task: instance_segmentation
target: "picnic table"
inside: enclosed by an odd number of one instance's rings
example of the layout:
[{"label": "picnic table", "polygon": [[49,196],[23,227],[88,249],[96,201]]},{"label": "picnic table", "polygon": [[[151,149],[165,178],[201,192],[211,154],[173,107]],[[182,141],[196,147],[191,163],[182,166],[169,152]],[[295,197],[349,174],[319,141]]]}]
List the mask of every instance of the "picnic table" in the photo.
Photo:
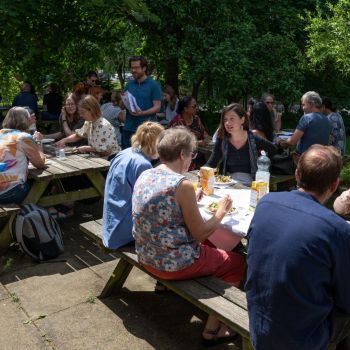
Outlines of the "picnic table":
[{"label": "picnic table", "polygon": [[[59,158],[52,156],[47,159],[44,169],[37,169],[32,166],[29,167],[29,171],[28,178],[33,181],[31,189],[22,204],[33,203],[46,207],[66,202],[79,200],[96,197],[103,197],[104,191],[105,179],[103,175],[109,169],[110,161],[97,156],[89,154],[69,154],[64,158]],[[91,183],[91,187],[66,192],[60,180],[73,177],[85,174]],[[45,192],[51,183],[55,184],[59,193],[49,195]]]},{"label": "picnic table", "polygon": [[[104,193],[105,179],[103,173],[108,171],[110,165],[109,161],[100,157],[89,154],[68,154],[64,159],[50,156],[45,163],[44,169],[39,169],[35,168],[31,165],[29,165],[28,179],[33,181],[30,191],[22,203],[23,204],[33,203],[45,207],[49,207],[57,204],[96,197],[103,197]],[[85,174],[92,184],[87,188],[77,189],[70,191],[66,191],[60,180],[69,179],[84,174]],[[9,224],[7,223],[2,229],[0,233],[0,249],[8,247],[13,240],[9,230]],[[14,218],[16,213],[21,209],[17,206],[13,205],[0,206],[0,217],[7,217],[7,222]],[[48,193],[49,184],[54,184],[58,192],[52,194]]]}]

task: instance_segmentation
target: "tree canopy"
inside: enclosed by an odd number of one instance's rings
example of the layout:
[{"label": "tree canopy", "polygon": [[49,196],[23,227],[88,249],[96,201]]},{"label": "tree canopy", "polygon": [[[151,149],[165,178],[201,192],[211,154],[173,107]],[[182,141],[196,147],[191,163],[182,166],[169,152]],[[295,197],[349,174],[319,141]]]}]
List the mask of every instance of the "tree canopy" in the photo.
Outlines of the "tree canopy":
[{"label": "tree canopy", "polygon": [[280,0],[253,1],[222,0],[219,5],[211,0],[53,0],[49,2],[45,0],[1,0],[0,5],[0,62],[3,68],[0,79],[3,96],[12,94],[20,80],[29,80],[41,87],[48,79],[56,81],[65,89],[71,88],[74,82],[82,79],[87,71],[99,68],[108,73],[117,73],[123,86],[128,56],[135,54],[144,54],[150,61],[151,73],[162,83],[170,84],[181,94],[191,94],[198,97],[202,105],[215,109],[228,102],[245,100],[251,96],[259,97],[264,90],[274,93],[277,99],[286,104],[295,102],[306,89],[322,89],[328,93],[332,91],[324,82],[325,70],[332,71],[332,85],[341,80],[342,92],[350,85],[340,74],[348,74],[350,66],[345,56],[349,45],[347,24],[349,17],[349,0],[341,0],[333,5],[321,0],[296,1]]}]

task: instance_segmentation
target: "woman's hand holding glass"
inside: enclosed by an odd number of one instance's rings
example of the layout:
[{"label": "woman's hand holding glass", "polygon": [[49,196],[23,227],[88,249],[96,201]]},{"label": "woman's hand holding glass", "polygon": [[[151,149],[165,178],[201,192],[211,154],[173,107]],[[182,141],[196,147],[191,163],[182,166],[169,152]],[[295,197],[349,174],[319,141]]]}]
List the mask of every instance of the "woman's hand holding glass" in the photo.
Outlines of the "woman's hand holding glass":
[{"label": "woman's hand holding glass", "polygon": [[35,130],[33,137],[35,141],[41,141],[44,137],[40,132],[36,131]]}]

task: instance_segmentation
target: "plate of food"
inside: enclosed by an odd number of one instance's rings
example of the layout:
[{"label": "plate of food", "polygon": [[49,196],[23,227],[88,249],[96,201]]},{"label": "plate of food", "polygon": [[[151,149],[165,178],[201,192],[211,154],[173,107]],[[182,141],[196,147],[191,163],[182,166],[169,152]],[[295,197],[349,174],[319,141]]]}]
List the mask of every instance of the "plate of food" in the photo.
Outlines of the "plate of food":
[{"label": "plate of food", "polygon": [[54,143],[55,141],[55,139],[51,138],[45,138],[41,140],[42,145],[43,144]]},{"label": "plate of food", "polygon": [[231,176],[220,175],[216,175],[214,185],[222,186],[223,185],[231,185],[236,183],[237,182],[230,177]]},{"label": "plate of food", "polygon": [[[205,207],[205,210],[210,213],[213,214],[215,214],[218,209],[219,203],[220,202],[213,202],[211,203]],[[227,214],[232,214],[236,212],[238,210],[234,207],[233,206]]]}]

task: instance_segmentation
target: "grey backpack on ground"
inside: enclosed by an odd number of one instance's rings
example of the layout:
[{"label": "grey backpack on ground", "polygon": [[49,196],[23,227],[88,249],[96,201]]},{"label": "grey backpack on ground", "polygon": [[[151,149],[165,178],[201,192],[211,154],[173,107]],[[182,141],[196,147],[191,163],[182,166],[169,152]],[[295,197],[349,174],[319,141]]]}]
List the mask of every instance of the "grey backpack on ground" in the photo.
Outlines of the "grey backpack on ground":
[{"label": "grey backpack on ground", "polygon": [[55,258],[64,251],[63,239],[61,230],[55,219],[50,215],[46,209],[33,204],[25,204],[10,226],[11,232],[14,239],[19,245],[22,251],[31,257],[34,261],[43,261]]}]

